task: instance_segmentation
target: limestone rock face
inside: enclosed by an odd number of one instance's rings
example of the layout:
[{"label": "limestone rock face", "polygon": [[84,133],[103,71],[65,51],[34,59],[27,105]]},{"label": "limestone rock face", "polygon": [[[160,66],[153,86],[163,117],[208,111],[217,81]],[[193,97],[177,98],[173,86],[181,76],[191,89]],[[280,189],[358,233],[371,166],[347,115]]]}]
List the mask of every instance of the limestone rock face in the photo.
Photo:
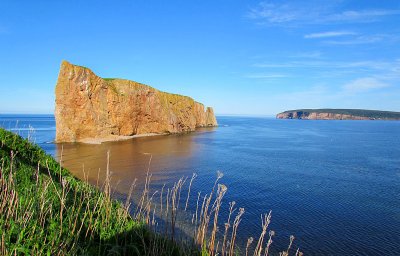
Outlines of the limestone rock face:
[{"label": "limestone rock face", "polygon": [[56,95],[55,117],[56,121],[56,142],[77,142],[92,139],[111,140],[119,136],[128,136],[148,134],[163,134],[193,131],[198,127],[217,126],[217,122],[212,108],[204,109],[204,105],[195,101],[190,97],[162,92],[149,86],[132,81],[121,79],[103,79],[94,74],[90,69],[73,65],[63,60],[61,67],[55,91]]},{"label": "limestone rock face", "polygon": [[325,113],[305,112],[285,112],[283,113],[279,113],[277,116],[278,119],[299,119],[320,120],[370,120],[370,118],[366,117],[350,115],[346,114]]},{"label": "limestone rock face", "polygon": [[276,115],[276,118],[281,119],[300,119],[323,120],[400,120],[400,112],[386,111],[373,110],[357,109],[300,109],[298,110],[291,110],[280,113]]}]

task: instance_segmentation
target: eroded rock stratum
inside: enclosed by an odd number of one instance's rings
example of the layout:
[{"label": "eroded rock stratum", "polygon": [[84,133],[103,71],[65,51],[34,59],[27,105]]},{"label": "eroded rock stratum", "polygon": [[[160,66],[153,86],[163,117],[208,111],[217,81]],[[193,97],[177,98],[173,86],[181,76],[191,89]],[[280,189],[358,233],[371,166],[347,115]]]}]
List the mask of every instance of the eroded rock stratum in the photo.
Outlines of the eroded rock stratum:
[{"label": "eroded rock stratum", "polygon": [[63,60],[61,67],[55,91],[56,97],[55,103],[56,135],[56,142],[76,142],[97,139],[102,141],[107,140],[112,140],[119,137],[150,134],[159,134],[178,133],[192,131],[199,127],[216,126],[217,122],[212,107],[205,108],[203,104],[195,101],[190,97],[162,92],[147,85],[124,79],[104,79],[96,75],[89,68],[73,65]]}]

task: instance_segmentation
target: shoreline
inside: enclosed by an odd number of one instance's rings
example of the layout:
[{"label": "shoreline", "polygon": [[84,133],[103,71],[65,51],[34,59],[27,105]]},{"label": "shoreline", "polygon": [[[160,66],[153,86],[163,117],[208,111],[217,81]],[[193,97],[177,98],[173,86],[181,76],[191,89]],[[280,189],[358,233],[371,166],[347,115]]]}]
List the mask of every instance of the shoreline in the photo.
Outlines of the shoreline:
[{"label": "shoreline", "polygon": [[[102,138],[87,138],[80,140],[76,141],[76,143],[93,144],[101,144],[105,142],[110,142],[123,141],[141,137],[160,136],[164,135],[168,135],[168,133],[144,133],[146,134],[141,134],[129,136],[119,135],[114,135]],[[64,142],[54,142],[57,143],[66,143]]]},{"label": "shoreline", "polygon": [[175,133],[147,133],[128,136],[122,135],[111,135],[106,137],[98,138],[86,138],[74,141],[60,141],[62,142],[53,141],[54,144],[73,143],[95,144],[101,144],[105,142],[112,142],[129,140],[131,139],[143,137],[164,136],[166,135],[181,134],[197,132],[199,129],[206,128],[215,128],[219,126],[217,125],[214,126],[213,126],[196,127],[196,129],[192,131],[188,131]]}]

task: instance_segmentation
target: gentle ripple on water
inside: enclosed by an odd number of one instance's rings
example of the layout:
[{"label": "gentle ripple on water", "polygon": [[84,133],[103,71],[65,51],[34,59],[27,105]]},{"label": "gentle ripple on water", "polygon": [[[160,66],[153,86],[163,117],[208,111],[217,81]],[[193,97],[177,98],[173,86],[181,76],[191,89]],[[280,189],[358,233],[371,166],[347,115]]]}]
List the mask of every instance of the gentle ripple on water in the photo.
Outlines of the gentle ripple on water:
[{"label": "gentle ripple on water", "polygon": [[[190,176],[195,171],[198,175],[191,189],[208,193],[214,181],[216,171],[221,170],[225,175],[221,181],[229,187],[224,200],[223,207],[228,208],[228,201],[236,201],[238,206],[244,207],[246,211],[239,229],[239,243],[244,245],[248,236],[257,236],[260,231],[260,214],[272,211],[272,222],[270,226],[277,234],[273,243],[275,251],[286,249],[291,233],[296,236],[295,245],[299,247],[308,255],[400,255],[400,122],[384,121],[319,121],[279,120],[264,118],[238,117],[219,117],[220,128],[214,129],[202,129],[195,133],[136,139],[128,141],[104,143],[100,145],[71,144],[57,145],[47,143],[54,140],[55,125],[53,116],[0,115],[0,125],[6,128],[18,130],[23,136],[27,136],[31,127],[35,128],[34,136],[37,143],[54,156],[59,156],[63,146],[63,162],[76,176],[83,178],[83,167],[94,184],[100,167],[100,178],[104,178],[107,150],[111,151],[111,167],[114,181],[119,184],[118,192],[125,194],[135,176],[143,182],[151,154],[152,158],[150,169],[153,174],[153,187],[158,190],[165,182],[170,185],[182,176]],[[221,211],[220,220],[227,218],[227,211]],[[194,195],[189,204],[192,211],[195,206]]]}]

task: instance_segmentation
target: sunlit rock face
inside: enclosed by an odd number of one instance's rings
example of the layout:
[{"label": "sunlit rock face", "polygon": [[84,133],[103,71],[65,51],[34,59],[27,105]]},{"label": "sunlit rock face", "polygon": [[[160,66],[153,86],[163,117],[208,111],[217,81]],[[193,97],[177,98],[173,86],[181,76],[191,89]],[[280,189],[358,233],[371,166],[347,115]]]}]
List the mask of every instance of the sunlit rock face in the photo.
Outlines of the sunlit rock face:
[{"label": "sunlit rock face", "polygon": [[277,114],[276,118],[281,119],[302,119],[323,120],[368,120],[371,118],[360,116],[358,116],[346,114],[326,113],[306,112],[302,112],[294,111],[292,112],[285,112]]},{"label": "sunlit rock face", "polygon": [[99,77],[87,68],[70,64],[64,60],[61,66],[55,91],[56,96],[55,105],[56,133],[56,142],[78,142],[90,139],[111,140],[119,137],[150,134],[160,134],[177,133],[193,131],[198,127],[217,126],[217,122],[212,108],[205,109],[203,104],[196,102],[190,97],[162,92],[149,86],[132,81],[121,79],[104,79]]}]

